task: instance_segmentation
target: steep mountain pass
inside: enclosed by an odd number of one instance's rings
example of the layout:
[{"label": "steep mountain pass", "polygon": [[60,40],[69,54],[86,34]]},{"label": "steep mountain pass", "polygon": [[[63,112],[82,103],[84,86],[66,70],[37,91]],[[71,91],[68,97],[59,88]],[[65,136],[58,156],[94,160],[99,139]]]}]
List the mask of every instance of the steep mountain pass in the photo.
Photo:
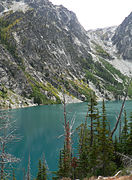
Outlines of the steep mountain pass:
[{"label": "steep mountain pass", "polygon": [[[125,65],[123,60],[118,59],[119,53],[114,51],[116,47],[112,48],[111,40],[116,28],[112,28],[103,30],[92,31],[86,32],[85,30],[78,21],[75,14],[62,6],[56,6],[47,0],[32,0],[18,1],[2,0],[0,3],[0,107],[17,107],[34,104],[48,104],[61,103],[63,100],[63,94],[65,94],[68,102],[88,101],[92,93],[95,94],[99,100],[103,98],[110,100],[113,99],[120,99],[124,96],[124,92],[128,83],[130,72],[129,74],[127,65]],[[117,66],[118,63],[113,63],[117,58],[122,64],[122,69]],[[121,70],[126,68],[126,73]],[[100,31],[104,32],[99,35],[99,34]]]}]

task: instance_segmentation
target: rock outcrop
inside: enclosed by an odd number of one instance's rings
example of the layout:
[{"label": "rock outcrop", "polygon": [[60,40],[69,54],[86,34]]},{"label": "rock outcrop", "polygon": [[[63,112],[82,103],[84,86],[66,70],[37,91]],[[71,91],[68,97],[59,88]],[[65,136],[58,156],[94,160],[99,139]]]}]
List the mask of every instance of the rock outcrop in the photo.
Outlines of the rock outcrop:
[{"label": "rock outcrop", "polygon": [[115,44],[117,48],[119,53],[123,58],[124,59],[126,59],[132,61],[132,13],[127,17],[126,17],[124,21],[122,23],[117,29],[115,33],[115,34],[112,39],[114,44]]},{"label": "rock outcrop", "polygon": [[[86,32],[79,22],[75,14],[62,6],[56,6],[47,0],[27,0],[23,1],[19,0],[16,1],[4,0],[0,2],[0,103],[1,107],[8,106],[10,101],[10,107],[14,107],[11,98],[7,92],[11,92],[17,96],[28,99],[35,104],[44,104],[61,103],[63,98],[62,94],[66,94],[67,99],[71,102],[84,101],[88,101],[90,97],[93,93],[97,96],[100,101],[102,98],[109,99],[119,99],[123,97],[125,88],[129,79],[120,71],[119,66],[116,70],[111,62],[114,62],[115,58],[119,57],[119,52],[113,53],[112,44],[112,38],[116,28],[110,28],[106,30],[97,31]],[[20,104],[21,103],[16,101],[15,104]],[[129,71],[127,67],[125,71]]]}]

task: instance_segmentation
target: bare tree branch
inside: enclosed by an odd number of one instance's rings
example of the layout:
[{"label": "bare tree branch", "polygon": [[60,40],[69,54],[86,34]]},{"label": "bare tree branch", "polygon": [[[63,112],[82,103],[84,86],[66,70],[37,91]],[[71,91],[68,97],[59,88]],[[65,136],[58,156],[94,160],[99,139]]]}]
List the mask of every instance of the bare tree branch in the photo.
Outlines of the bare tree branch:
[{"label": "bare tree branch", "polygon": [[7,170],[6,166],[12,164],[10,163],[15,163],[20,161],[20,159],[13,156],[14,155],[9,154],[6,148],[8,147],[9,143],[20,140],[20,139],[15,133],[16,129],[15,125],[15,121],[12,121],[11,117],[8,111],[1,111],[0,114],[0,164],[1,168],[0,175],[0,179],[4,179],[8,175],[10,174],[6,172]]},{"label": "bare tree branch", "polygon": [[118,116],[117,121],[114,128],[111,133],[110,136],[111,137],[113,137],[113,135],[115,132],[121,119],[122,114],[126,100],[128,93],[128,89],[131,82],[131,79],[128,84],[128,85],[125,95],[124,100],[123,100],[121,108]]}]

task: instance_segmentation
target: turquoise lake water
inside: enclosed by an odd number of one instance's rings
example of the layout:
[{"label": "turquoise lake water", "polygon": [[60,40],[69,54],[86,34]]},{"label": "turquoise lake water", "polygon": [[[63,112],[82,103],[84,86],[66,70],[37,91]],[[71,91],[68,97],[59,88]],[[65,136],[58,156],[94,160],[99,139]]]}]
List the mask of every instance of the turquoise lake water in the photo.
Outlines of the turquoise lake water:
[{"label": "turquoise lake water", "polygon": [[[50,172],[56,170],[58,165],[59,151],[63,146],[63,137],[57,138],[64,133],[63,110],[63,105],[47,105],[45,106],[41,106],[10,110],[13,112],[13,116],[16,120],[17,129],[17,133],[21,136],[21,141],[10,145],[9,150],[12,154],[21,159],[21,162],[17,164],[16,168],[17,174],[17,179],[22,180],[23,176],[24,167],[27,171],[28,159],[29,154],[30,152],[31,164],[31,169],[32,179],[36,177],[36,172],[38,165],[38,160],[42,157],[44,152],[45,156],[46,162]],[[75,104],[67,104],[67,119],[71,119],[74,117],[76,120],[73,129],[75,129],[80,123],[84,122],[87,110],[87,103],[79,103]],[[106,102],[106,110],[108,118],[110,122],[111,128],[113,128],[121,106],[121,102],[117,101]],[[132,111],[132,101],[127,101],[125,107],[126,110],[129,116]],[[101,113],[101,107],[103,103],[99,102],[98,107]]]}]

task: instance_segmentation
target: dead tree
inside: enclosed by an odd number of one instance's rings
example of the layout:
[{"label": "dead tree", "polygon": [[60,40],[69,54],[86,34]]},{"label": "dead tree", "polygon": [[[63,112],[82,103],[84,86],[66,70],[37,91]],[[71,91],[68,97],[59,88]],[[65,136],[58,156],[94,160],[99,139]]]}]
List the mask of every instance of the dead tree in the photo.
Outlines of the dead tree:
[{"label": "dead tree", "polygon": [[8,147],[10,143],[15,142],[21,139],[19,138],[18,137],[15,133],[16,132],[15,121],[12,120],[10,116],[10,113],[6,111],[1,111],[0,114],[0,168],[1,166],[0,175],[0,179],[5,179],[8,175],[9,177],[9,171],[7,174],[7,165],[9,166],[13,163],[15,163],[21,160],[8,153],[7,147]]},{"label": "dead tree", "polygon": [[116,153],[120,158],[122,162],[125,167],[131,167],[132,165],[132,157],[129,156],[122,153],[116,152]]},{"label": "dead tree", "polygon": [[118,116],[117,119],[115,126],[110,135],[111,139],[113,136],[113,135],[117,129],[118,126],[120,121],[121,121],[121,118],[124,107],[127,97],[128,93],[128,89],[131,82],[131,79],[128,84],[128,86],[125,94],[124,99],[122,103],[122,105]]}]

